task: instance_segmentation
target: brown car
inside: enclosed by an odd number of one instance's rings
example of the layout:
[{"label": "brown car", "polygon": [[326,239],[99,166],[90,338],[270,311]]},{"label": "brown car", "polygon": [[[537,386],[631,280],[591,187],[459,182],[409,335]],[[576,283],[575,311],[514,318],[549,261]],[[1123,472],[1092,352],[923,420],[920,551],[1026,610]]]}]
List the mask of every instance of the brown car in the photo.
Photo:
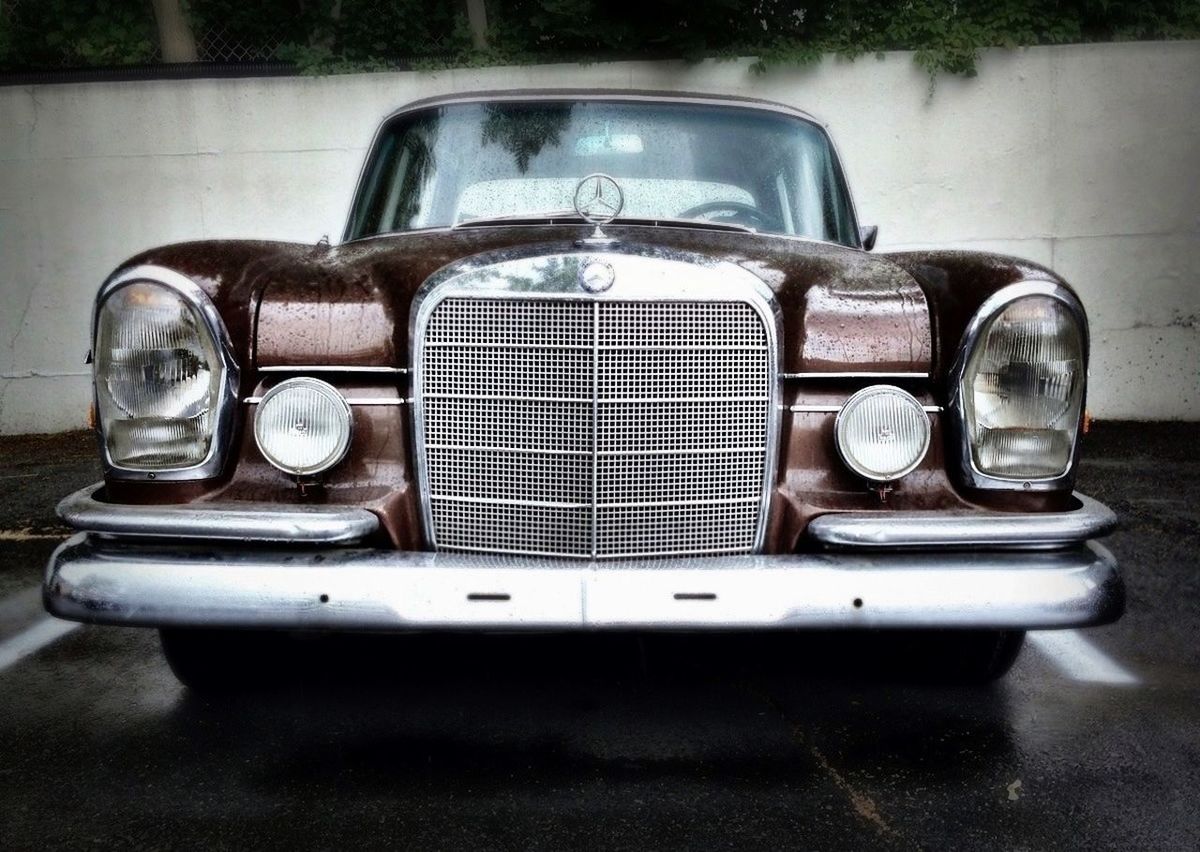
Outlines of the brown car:
[{"label": "brown car", "polygon": [[59,514],[80,532],[53,555],[44,584],[47,609],[64,619],[161,628],[169,660],[184,682],[209,686],[231,678],[234,664],[213,652],[267,630],[735,630],[825,628],[942,629],[946,658],[972,678],[998,677],[1012,664],[1026,629],[1096,625],[1118,618],[1125,600],[1114,557],[1092,540],[1114,527],[1113,512],[1073,490],[1084,414],[1089,328],[1079,299],[1053,271],[1013,258],[954,250],[871,254],[876,229],[860,226],[833,143],[820,123],[790,107],[748,99],[637,93],[522,92],[463,95],[413,103],[385,120],[369,152],[340,246],[213,240],[152,249],[123,264],[99,289],[92,335],[96,415],[105,480],[64,499]]}]

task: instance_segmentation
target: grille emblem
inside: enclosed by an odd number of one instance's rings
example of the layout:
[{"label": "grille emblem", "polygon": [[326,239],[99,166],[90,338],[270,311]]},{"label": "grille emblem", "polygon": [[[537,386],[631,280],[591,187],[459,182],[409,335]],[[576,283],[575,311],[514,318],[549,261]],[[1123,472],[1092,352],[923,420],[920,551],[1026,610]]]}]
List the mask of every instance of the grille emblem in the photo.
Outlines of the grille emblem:
[{"label": "grille emblem", "polygon": [[597,261],[593,261],[583,266],[579,274],[580,284],[584,290],[593,293],[599,293],[608,290],[613,284],[615,280],[615,272],[609,264]]}]

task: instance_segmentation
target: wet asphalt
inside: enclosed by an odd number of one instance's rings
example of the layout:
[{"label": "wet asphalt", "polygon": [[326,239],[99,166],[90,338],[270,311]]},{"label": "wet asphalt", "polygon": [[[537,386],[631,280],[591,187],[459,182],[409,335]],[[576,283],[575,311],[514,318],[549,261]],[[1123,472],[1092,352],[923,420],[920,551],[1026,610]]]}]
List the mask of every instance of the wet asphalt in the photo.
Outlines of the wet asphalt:
[{"label": "wet asphalt", "polygon": [[[1125,567],[1130,611],[1115,625],[1084,632],[1091,646],[1138,681],[1131,684],[1093,682],[1038,645],[1029,645],[1007,679],[988,688],[949,687],[901,677],[877,661],[896,654],[893,637],[828,634],[756,637],[361,637],[296,641],[302,674],[271,691],[222,698],[198,697],[175,683],[151,630],[82,627],[0,671],[0,848],[457,848],[585,849],[597,848],[1200,849],[1200,508],[1200,425],[1099,424],[1089,437],[1079,487],[1117,509],[1124,526],[1107,542]],[[51,510],[58,497],[99,477],[89,436],[0,439],[0,645],[41,622],[33,589],[49,552],[65,534]]]}]

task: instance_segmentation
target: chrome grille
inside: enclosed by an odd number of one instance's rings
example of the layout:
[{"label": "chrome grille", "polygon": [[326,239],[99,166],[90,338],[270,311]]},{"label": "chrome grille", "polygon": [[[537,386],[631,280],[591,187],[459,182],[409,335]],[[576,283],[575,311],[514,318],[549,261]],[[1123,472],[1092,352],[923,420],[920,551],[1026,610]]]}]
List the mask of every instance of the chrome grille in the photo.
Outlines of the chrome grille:
[{"label": "chrome grille", "polygon": [[448,297],[437,303],[424,323],[418,364],[418,411],[424,491],[433,542],[442,549],[602,558],[654,555],[750,552],[756,547],[761,526],[770,429],[774,355],[765,318],[749,302],[615,301],[573,299]]}]

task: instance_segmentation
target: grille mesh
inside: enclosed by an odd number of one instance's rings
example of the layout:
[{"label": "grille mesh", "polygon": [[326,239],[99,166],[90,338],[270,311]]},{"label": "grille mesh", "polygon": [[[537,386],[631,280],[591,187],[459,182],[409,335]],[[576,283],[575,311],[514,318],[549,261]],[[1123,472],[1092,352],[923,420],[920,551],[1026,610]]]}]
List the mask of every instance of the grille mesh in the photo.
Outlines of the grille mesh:
[{"label": "grille mesh", "polygon": [[616,302],[572,300],[448,298],[436,305],[426,324],[420,369],[426,494],[439,549],[602,558],[676,554],[749,552],[754,549],[759,524],[769,429],[772,355],[764,322],[751,305],[739,302]]}]

